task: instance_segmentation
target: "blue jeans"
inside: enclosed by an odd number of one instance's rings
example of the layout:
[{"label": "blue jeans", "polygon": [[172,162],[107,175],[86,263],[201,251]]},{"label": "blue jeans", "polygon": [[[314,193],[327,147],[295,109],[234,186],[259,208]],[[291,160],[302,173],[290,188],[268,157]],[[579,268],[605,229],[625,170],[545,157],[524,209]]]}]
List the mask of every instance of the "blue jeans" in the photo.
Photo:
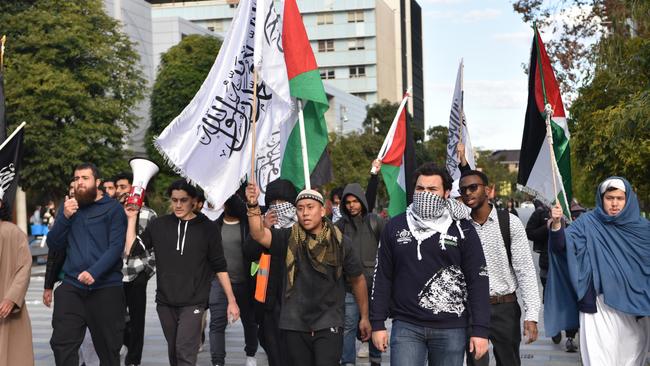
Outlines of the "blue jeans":
[{"label": "blue jeans", "polygon": [[[355,364],[356,358],[356,337],[360,315],[358,307],[353,294],[346,292],[345,299],[345,316],[343,346],[343,352],[341,360],[341,365],[350,364]],[[371,340],[369,346],[370,362],[374,362],[381,363],[381,352],[377,350]]]},{"label": "blue jeans", "polygon": [[447,329],[427,328],[410,323],[398,320],[393,320],[390,344],[391,348],[391,365],[423,365],[428,358],[428,366],[462,366],[464,362],[464,356],[467,339],[466,328],[453,328]]}]

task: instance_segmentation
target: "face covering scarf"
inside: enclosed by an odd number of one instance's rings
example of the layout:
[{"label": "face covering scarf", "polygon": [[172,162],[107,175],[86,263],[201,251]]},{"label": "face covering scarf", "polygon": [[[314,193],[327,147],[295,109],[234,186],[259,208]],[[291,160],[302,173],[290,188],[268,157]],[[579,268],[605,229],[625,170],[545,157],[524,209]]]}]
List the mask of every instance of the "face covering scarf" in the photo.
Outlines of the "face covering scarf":
[{"label": "face covering scarf", "polygon": [[276,228],[288,228],[292,226],[297,222],[296,209],[294,205],[289,202],[281,202],[283,203],[271,204],[269,207],[269,209],[274,211],[277,215],[278,221],[274,226]]},{"label": "face covering scarf", "polygon": [[338,221],[338,220],[342,218],[341,212],[339,206],[333,206],[332,209],[332,220],[330,220],[334,223]]},{"label": "face covering scarf", "polygon": [[469,218],[471,211],[468,207],[454,199],[445,199],[438,195],[428,192],[415,192],[413,196],[413,203],[407,207],[406,212],[407,223],[412,234],[418,242],[418,259],[421,260],[420,246],[423,241],[429,238],[437,233],[446,234],[448,229],[455,220],[462,239],[464,236],[458,220]]}]

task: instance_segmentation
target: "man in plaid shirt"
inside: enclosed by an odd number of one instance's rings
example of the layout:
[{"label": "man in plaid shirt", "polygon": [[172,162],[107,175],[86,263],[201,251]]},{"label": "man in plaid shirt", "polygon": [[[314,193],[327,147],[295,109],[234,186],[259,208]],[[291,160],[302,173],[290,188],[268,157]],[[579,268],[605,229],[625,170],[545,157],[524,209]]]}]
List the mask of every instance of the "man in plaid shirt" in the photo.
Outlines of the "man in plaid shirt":
[{"label": "man in plaid shirt", "polygon": [[[123,279],[128,315],[124,337],[124,344],[128,350],[125,360],[125,365],[140,365],[143,346],[146,305],[146,288],[148,280],[155,274],[155,259],[153,253],[149,253],[140,239],[140,235],[146,228],[149,223],[157,217],[156,212],[150,208],[143,205],[138,215],[138,224],[136,240],[134,242],[125,244],[123,275]],[[124,206],[132,187],[133,174],[123,173],[116,176],[114,181],[116,186],[116,197]]]}]

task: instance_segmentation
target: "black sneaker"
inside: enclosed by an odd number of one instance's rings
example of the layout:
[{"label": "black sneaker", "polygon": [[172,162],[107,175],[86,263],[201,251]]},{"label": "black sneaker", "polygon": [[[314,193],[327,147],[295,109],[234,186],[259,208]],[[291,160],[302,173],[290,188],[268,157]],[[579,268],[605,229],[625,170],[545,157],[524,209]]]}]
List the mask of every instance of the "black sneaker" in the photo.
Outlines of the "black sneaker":
[{"label": "black sneaker", "polygon": [[556,335],[552,337],[552,340],[554,344],[559,344],[561,342],[562,336],[561,332]]},{"label": "black sneaker", "polygon": [[570,353],[574,353],[577,351],[577,347],[574,342],[573,338],[567,338],[566,345],[566,352]]}]

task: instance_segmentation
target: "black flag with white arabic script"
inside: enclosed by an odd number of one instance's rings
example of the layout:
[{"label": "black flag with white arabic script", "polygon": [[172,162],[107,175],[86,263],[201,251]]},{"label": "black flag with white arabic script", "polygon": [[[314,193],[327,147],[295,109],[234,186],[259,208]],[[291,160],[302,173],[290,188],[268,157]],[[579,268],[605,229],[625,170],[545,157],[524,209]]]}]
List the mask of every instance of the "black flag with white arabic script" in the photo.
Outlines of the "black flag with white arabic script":
[{"label": "black flag with white arabic script", "polygon": [[18,185],[20,165],[22,159],[23,149],[24,130],[21,126],[20,130],[11,137],[0,151],[0,188],[2,191],[2,201],[12,207],[16,194],[16,190]]}]

